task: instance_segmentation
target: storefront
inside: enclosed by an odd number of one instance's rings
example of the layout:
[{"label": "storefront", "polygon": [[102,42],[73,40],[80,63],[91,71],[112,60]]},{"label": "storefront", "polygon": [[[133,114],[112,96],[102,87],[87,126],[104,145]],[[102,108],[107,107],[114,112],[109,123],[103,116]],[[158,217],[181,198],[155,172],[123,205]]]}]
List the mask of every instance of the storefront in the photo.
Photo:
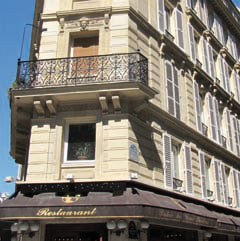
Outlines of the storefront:
[{"label": "storefront", "polygon": [[[240,218],[211,210],[203,205],[162,194],[149,190],[134,186],[133,183],[129,184],[115,183],[96,183],[92,184],[92,190],[87,193],[85,191],[79,194],[64,195],[58,192],[49,192],[49,189],[45,187],[45,192],[35,191],[34,195],[29,195],[28,188],[22,186],[16,196],[2,203],[0,210],[0,220],[6,222],[11,222],[12,240],[16,240],[21,236],[22,240],[51,241],[95,241],[132,240],[166,241],[170,240],[179,241],[193,241],[200,240],[223,241],[228,240],[228,235],[236,238],[240,233]],[[84,184],[81,189],[85,189]]]}]

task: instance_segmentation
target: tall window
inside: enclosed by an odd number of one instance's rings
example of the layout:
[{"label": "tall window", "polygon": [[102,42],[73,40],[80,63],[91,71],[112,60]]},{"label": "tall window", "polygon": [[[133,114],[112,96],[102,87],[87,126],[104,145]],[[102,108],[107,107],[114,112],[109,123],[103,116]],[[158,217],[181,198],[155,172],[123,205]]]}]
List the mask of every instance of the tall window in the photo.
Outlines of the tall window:
[{"label": "tall window", "polygon": [[235,86],[235,95],[238,102],[240,103],[240,77],[235,70],[234,72],[233,70],[233,75]]},{"label": "tall window", "polygon": [[77,124],[73,123],[75,124],[69,124],[66,126],[65,137],[64,156],[64,160],[65,162],[70,161],[91,161],[95,160],[95,135],[96,137],[95,123],[85,124]]},{"label": "tall window", "polygon": [[227,206],[228,205],[233,203],[230,203],[229,186],[229,177],[230,169],[226,167],[223,163],[221,163],[221,167],[222,181],[223,192],[224,202]]},{"label": "tall window", "polygon": [[233,176],[233,187],[235,199],[235,203],[237,207],[240,207],[240,194],[239,190],[240,186],[240,181],[239,176],[240,178],[240,173],[236,170],[234,168],[232,172]]},{"label": "tall window", "polygon": [[235,147],[237,155],[240,156],[240,128],[238,119],[234,116],[232,116],[234,131],[235,143]]},{"label": "tall window", "polygon": [[202,41],[203,54],[202,59],[203,57],[204,68],[207,73],[214,79],[215,79],[215,71],[216,73],[215,66],[214,53],[211,45],[203,38]]},{"label": "tall window", "polygon": [[181,162],[180,153],[181,149],[181,145],[177,143],[172,140],[170,135],[164,133],[163,137],[163,141],[164,145],[163,144],[164,160],[165,167],[164,170],[164,174],[165,186],[172,189],[177,190],[181,190],[182,184]]},{"label": "tall window", "polygon": [[[183,177],[182,173],[183,173],[181,166],[182,166],[181,162],[180,155],[181,146],[178,144],[172,141],[171,136],[165,133],[163,135],[163,144],[164,166],[164,179],[165,187],[172,189],[179,190],[181,190],[182,185],[183,181],[181,180]],[[191,148],[189,145],[185,144],[183,149],[184,151],[184,162],[185,184],[185,188],[187,193],[192,194],[193,192],[193,186],[192,163],[192,159]]]},{"label": "tall window", "polygon": [[233,139],[232,130],[231,119],[230,110],[226,108],[225,108],[224,112],[225,120],[225,137],[226,137],[228,141],[227,142],[228,149],[231,151],[233,151]]},{"label": "tall window", "polygon": [[195,38],[194,32],[194,28],[193,27],[189,22],[188,26],[189,34],[190,50],[190,54],[191,58],[194,63],[196,62],[197,55]]},{"label": "tall window", "polygon": [[175,10],[175,14],[176,22],[175,20],[176,36],[176,40],[177,44],[180,48],[184,49],[184,45],[183,28],[183,14],[181,9],[177,8]]},{"label": "tall window", "polygon": [[229,93],[231,92],[230,80],[229,75],[229,69],[228,65],[226,61],[223,57],[220,56],[220,77],[222,84],[223,88]]},{"label": "tall window", "polygon": [[224,44],[223,29],[222,21],[221,20],[219,16],[215,13],[214,13],[215,29],[215,33],[216,35],[218,40],[223,44]]},{"label": "tall window", "polygon": [[211,129],[210,127],[211,133],[211,135],[212,139],[220,144],[222,144],[221,127],[221,122],[219,110],[218,103],[217,99],[214,97],[209,93],[208,96],[208,106],[210,119],[210,123]]},{"label": "tall window", "polygon": [[170,9],[166,7],[165,10],[165,21],[166,25],[165,23],[166,27],[165,25],[167,31],[170,33],[172,33],[171,18],[172,13]]},{"label": "tall window", "polygon": [[180,106],[179,87],[178,72],[176,68],[173,66],[171,62],[167,61],[166,60],[165,67],[167,86],[167,91],[166,89],[167,95],[167,108],[168,112],[177,118],[180,119]]},{"label": "tall window", "polygon": [[210,160],[206,158],[204,153],[200,151],[199,154],[200,170],[201,178],[202,196],[204,198],[211,199],[212,197],[213,192],[211,191],[210,180],[210,165],[211,161]]},{"label": "tall window", "polygon": [[157,13],[158,19],[158,28],[160,32],[164,33],[165,31],[165,13],[164,0],[157,0],[157,5],[158,15]]},{"label": "tall window", "polygon": [[221,193],[222,189],[221,191],[221,185],[220,172],[221,174],[220,170],[221,171],[220,167],[220,163],[219,161],[215,159],[214,162],[214,168],[215,184],[215,192],[216,200],[219,204],[220,203],[222,202]]}]

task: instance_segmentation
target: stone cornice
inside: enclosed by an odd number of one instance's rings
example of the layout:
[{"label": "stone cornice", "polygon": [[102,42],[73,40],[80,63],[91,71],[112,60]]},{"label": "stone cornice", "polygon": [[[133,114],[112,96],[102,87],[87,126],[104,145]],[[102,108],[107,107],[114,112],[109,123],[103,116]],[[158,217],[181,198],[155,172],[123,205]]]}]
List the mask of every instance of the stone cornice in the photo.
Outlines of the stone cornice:
[{"label": "stone cornice", "polygon": [[96,8],[88,8],[73,10],[62,11],[58,11],[56,14],[57,17],[59,18],[78,15],[94,14],[105,13],[109,13],[113,10],[112,9],[111,7],[98,7]]}]

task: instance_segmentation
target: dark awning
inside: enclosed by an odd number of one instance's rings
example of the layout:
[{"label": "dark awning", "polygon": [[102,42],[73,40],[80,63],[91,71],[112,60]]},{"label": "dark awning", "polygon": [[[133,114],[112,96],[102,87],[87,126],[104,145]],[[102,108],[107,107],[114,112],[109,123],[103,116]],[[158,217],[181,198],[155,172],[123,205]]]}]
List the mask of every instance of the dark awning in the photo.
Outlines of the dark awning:
[{"label": "dark awning", "polygon": [[227,215],[211,211],[202,205],[186,202],[179,199],[154,193],[155,192],[141,190],[136,188],[127,188],[124,192],[118,195],[108,192],[90,192],[85,196],[66,197],[56,196],[55,193],[44,193],[36,195],[32,197],[26,197],[20,193],[15,197],[5,201],[0,206],[0,220],[31,219],[53,219],[66,218],[68,219],[83,218],[145,218],[163,221],[167,221],[178,222],[210,228],[215,228],[235,232],[239,232],[240,222],[240,218]]}]

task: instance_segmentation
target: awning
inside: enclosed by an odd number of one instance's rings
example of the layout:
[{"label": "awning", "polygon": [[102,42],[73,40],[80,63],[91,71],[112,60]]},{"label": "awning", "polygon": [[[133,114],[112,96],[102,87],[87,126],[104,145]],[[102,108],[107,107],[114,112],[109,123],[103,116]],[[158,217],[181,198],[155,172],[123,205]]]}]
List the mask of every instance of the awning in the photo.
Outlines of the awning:
[{"label": "awning", "polygon": [[20,193],[16,196],[3,202],[0,206],[0,220],[33,219],[55,219],[98,218],[127,218],[152,219],[162,221],[180,222],[183,224],[189,224],[209,228],[216,228],[222,230],[227,230],[233,232],[240,232],[240,218],[220,213],[214,212],[201,205],[186,202],[179,199],[136,188],[129,187],[122,193],[118,195],[108,192],[90,192],[85,196],[78,195],[73,197],[69,196],[56,196],[55,193],[43,193],[29,197],[25,196]]}]

